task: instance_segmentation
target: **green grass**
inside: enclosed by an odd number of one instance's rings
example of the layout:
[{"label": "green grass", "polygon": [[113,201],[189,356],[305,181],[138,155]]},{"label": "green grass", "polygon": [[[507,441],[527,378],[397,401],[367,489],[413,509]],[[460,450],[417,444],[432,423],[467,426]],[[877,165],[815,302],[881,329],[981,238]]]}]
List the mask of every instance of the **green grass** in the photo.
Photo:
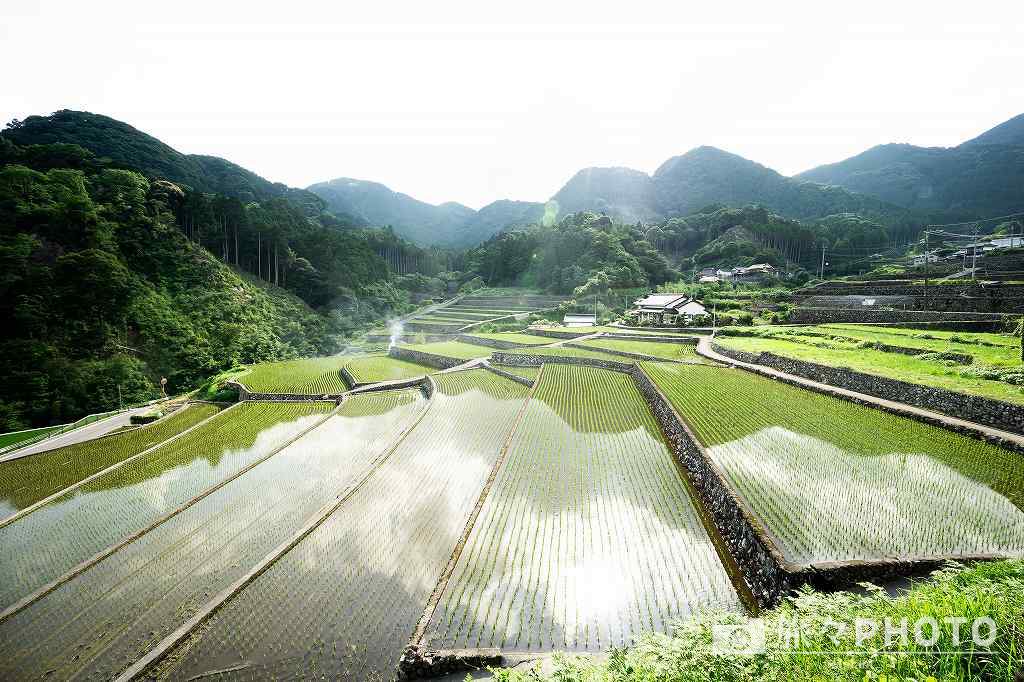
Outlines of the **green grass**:
[{"label": "green grass", "polygon": [[991,554],[1018,556],[1024,554],[1024,458],[1005,449],[946,430],[730,368],[646,362],[641,365],[686,420],[737,491],[791,562],[804,565],[819,562],[904,556],[916,557]]},{"label": "green grass", "polygon": [[[1021,624],[1024,620],[1024,561],[1003,561],[969,568],[952,567],[915,583],[909,590],[891,597],[877,588],[859,596],[848,592],[825,594],[805,590],[756,618],[724,613],[710,613],[681,624],[671,635],[651,634],[626,650],[613,650],[604,660],[562,659],[546,675],[522,670],[494,670],[494,679],[504,682],[707,682],[875,681],[902,682],[932,680],[966,682],[1018,682],[1024,665]],[[720,655],[711,647],[714,626],[743,626],[764,625],[766,651],[752,655]],[[986,616],[994,620],[996,637],[991,646],[977,647],[971,644],[971,623]],[[935,618],[940,635],[934,646],[923,646],[914,642],[913,627],[921,618]],[[885,619],[897,629],[904,618],[912,631],[907,643],[885,640]],[[879,624],[876,634],[857,640],[856,619]],[[964,618],[966,623],[958,644],[954,639],[954,623],[943,618]],[[801,623],[799,645],[785,638],[795,622]]]},{"label": "green grass", "polygon": [[289,393],[313,395],[335,394],[343,392],[348,389],[340,375],[341,368],[351,360],[351,356],[333,356],[329,357],[301,359],[255,365],[240,381],[251,391],[258,393]]},{"label": "green grass", "polygon": [[792,341],[770,338],[719,336],[717,342],[722,346],[738,350],[756,353],[768,351],[776,354],[831,366],[844,367],[858,371],[914,383],[1018,403],[1024,403],[1024,388],[1002,381],[969,376],[970,367],[950,366],[940,362],[870,349],[847,347],[823,348]]},{"label": "green grass", "polygon": [[528,345],[546,345],[560,341],[558,339],[525,333],[511,332],[498,332],[488,333],[476,332],[471,335],[476,337],[506,341]]},{"label": "green grass", "polygon": [[405,344],[401,347],[422,352],[453,358],[465,360],[487,357],[493,353],[495,349],[458,341],[449,341],[420,344]]},{"label": "green grass", "polygon": [[[198,403],[183,408],[163,419],[148,425],[101,438],[74,444],[0,463],[0,497],[7,512],[13,512],[24,508],[97,472],[166,440],[218,412],[220,408],[212,404]],[[0,510],[0,517],[9,515]]]},{"label": "green grass", "polygon": [[580,341],[582,345],[598,349],[605,349],[642,354],[667,359],[695,361],[700,360],[695,351],[696,346],[691,344],[673,343],[662,343],[654,341],[636,341],[624,339],[610,339],[596,338]]},{"label": "green grass", "polygon": [[3,434],[0,434],[0,448],[4,448],[22,442],[32,439],[37,439],[63,428],[62,426],[52,426],[50,427],[44,427]]}]

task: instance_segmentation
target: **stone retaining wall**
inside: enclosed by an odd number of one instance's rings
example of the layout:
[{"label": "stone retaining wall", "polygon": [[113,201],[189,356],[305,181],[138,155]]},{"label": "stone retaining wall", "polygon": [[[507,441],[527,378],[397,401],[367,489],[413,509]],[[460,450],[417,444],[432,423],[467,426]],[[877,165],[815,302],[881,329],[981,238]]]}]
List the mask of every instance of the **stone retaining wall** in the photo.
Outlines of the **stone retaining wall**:
[{"label": "stone retaining wall", "polygon": [[573,332],[544,329],[529,328],[524,332],[533,335],[556,339],[573,339],[589,335],[587,332],[581,332],[577,333]]},{"label": "stone retaining wall", "polygon": [[[1024,434],[1024,406],[993,399],[925,386],[860,372],[845,368],[827,366],[780,356],[769,352],[755,353],[733,350],[712,342],[711,347],[716,353],[741,362],[763,366],[830,385],[938,412],[972,422],[1019,434]],[[960,428],[946,423],[920,418],[941,427],[978,437],[978,432]],[[986,437],[985,439],[1013,450],[1020,451],[1018,444],[996,437]]]},{"label": "stone retaining wall", "polygon": [[485,361],[480,366],[498,375],[521,384],[528,387],[532,387],[534,381],[494,366]]},{"label": "stone retaining wall", "polygon": [[603,332],[599,338],[606,339],[632,340],[671,343],[687,345],[697,345],[700,338],[688,336],[648,335],[623,333]]},{"label": "stone retaining wall", "polygon": [[498,352],[492,355],[491,360],[496,364],[511,366],[536,367],[544,363],[555,364],[571,364],[591,366],[616,371],[628,372],[636,364],[582,357],[547,355],[533,355],[525,353],[517,353],[513,354]]},{"label": "stone retaining wall", "polygon": [[669,362],[675,363],[684,362],[677,359],[662,358],[645,354],[604,348],[595,346],[587,346],[580,343],[568,342],[564,346],[580,349],[599,352],[644,361]]},{"label": "stone retaining wall", "polygon": [[794,585],[785,561],[776,548],[755,528],[756,522],[745,511],[742,503],[725,481],[717,466],[713,463],[664,395],[643,371],[634,365],[630,373],[659,424],[670,449],[683,469],[697,493],[704,508],[737,565],[744,581],[760,607],[775,605]]},{"label": "stone retaining wall", "polygon": [[[404,333],[398,337],[398,343],[413,343],[418,342],[421,338],[423,343],[428,343],[449,341],[455,338],[457,334],[453,333],[438,334],[424,333],[412,334]],[[366,341],[373,343],[390,343],[391,338],[390,334],[367,334],[365,337]]]},{"label": "stone retaining wall", "polygon": [[939,322],[953,324],[966,322],[983,321],[993,324],[1001,324],[1006,316],[995,313],[980,313],[898,310],[818,308],[797,308],[791,312],[786,322],[790,324],[866,323],[894,323]]},{"label": "stone retaining wall", "polygon": [[473,336],[468,334],[460,334],[455,336],[456,340],[476,345],[498,349],[510,349],[530,347],[530,344],[526,344],[510,341]]},{"label": "stone retaining wall", "polygon": [[431,367],[438,369],[448,369],[459,365],[464,364],[468,361],[402,347],[394,346],[389,351],[388,355],[393,358],[404,360]]}]

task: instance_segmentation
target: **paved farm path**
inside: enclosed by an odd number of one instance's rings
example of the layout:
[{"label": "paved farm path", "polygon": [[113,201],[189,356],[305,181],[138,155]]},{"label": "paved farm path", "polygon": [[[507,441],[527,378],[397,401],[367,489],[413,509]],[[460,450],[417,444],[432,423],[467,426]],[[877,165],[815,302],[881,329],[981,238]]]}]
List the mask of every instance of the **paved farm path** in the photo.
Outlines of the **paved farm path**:
[{"label": "paved farm path", "polygon": [[777,370],[761,365],[734,360],[718,353],[711,348],[711,338],[701,336],[697,348],[698,354],[715,361],[734,366],[774,379],[801,386],[876,407],[912,418],[972,432],[987,440],[1003,440],[1024,449],[1024,436],[957,418],[945,414],[882,398],[834,386]]},{"label": "paved farm path", "polygon": [[7,461],[69,445],[94,439],[107,434],[117,429],[130,424],[130,420],[133,415],[142,414],[153,409],[151,405],[127,410],[70,431],[64,434],[43,440],[33,445],[13,451],[0,458],[0,461]]}]

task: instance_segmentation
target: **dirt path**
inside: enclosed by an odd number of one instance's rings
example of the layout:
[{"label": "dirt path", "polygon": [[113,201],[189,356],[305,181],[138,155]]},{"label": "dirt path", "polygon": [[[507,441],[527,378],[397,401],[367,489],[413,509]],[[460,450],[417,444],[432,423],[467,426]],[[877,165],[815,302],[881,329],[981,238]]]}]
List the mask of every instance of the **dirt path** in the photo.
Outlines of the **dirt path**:
[{"label": "dirt path", "polygon": [[737,367],[774,379],[801,386],[864,404],[873,406],[918,420],[946,426],[956,430],[969,431],[987,440],[1005,441],[1024,449],[1024,436],[967,421],[941,413],[819,382],[753,363],[737,361],[715,352],[711,347],[712,338],[702,337],[698,342],[697,353],[706,358]]}]

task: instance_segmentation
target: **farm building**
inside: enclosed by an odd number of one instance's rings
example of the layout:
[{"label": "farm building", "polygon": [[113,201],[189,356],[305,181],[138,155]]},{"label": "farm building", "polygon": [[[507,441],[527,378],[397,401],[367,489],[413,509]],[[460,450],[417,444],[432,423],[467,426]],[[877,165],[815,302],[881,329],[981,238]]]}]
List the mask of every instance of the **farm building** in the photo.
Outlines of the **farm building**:
[{"label": "farm building", "polygon": [[592,314],[566,314],[563,319],[563,325],[569,327],[594,326],[596,325],[596,316]]},{"label": "farm building", "polygon": [[737,269],[733,271],[733,277],[735,281],[745,283],[762,281],[771,278],[776,277],[778,273],[775,267],[766,263],[760,263]]},{"label": "farm building", "polygon": [[665,293],[667,294],[652,294],[634,302],[634,307],[641,323],[675,325],[682,316],[688,320],[708,315],[706,309],[700,302],[685,294]]}]

